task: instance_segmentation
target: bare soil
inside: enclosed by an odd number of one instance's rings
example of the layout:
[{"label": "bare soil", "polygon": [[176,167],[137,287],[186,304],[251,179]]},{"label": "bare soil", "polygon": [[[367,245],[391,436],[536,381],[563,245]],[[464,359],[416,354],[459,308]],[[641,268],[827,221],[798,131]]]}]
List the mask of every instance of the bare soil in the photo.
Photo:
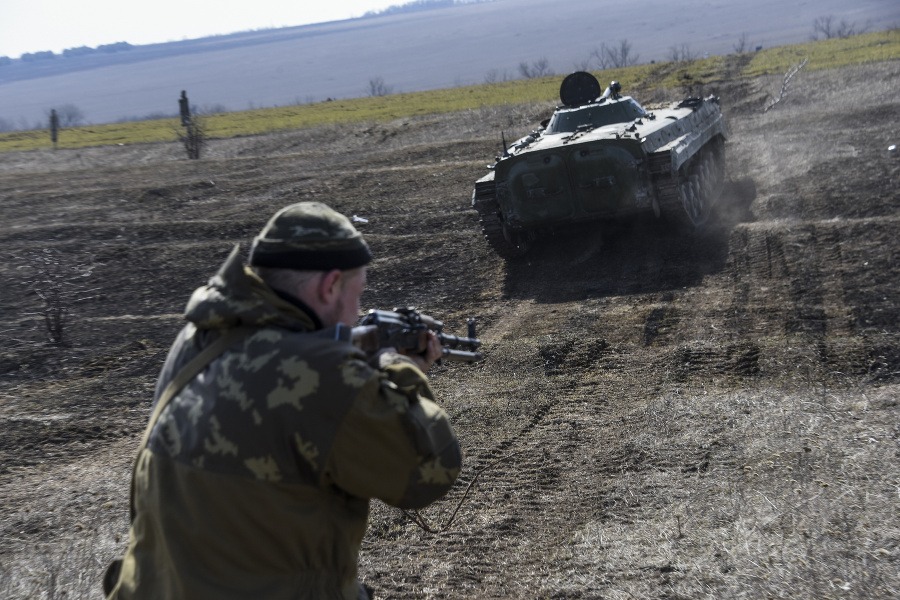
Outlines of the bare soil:
[{"label": "bare soil", "polygon": [[475,365],[445,364],[432,372],[434,387],[457,427],[465,453],[465,473],[446,499],[419,513],[437,533],[426,531],[401,512],[376,502],[362,552],[361,575],[384,598],[894,598],[900,590],[900,289],[900,155],[887,149],[897,142],[899,61],[837,71],[801,73],[785,100],[765,113],[766,92],[777,92],[781,78],[715,84],[733,132],[727,148],[730,174],[744,191],[724,198],[716,222],[704,236],[681,238],[641,220],[548,239],[523,261],[506,263],[490,252],[469,202],[472,186],[499,149],[500,131],[524,134],[548,112],[549,104],[211,142],[203,160],[187,161],[177,144],[4,154],[0,161],[0,593],[5,598],[98,598],[102,567],[126,546],[130,464],[149,411],[153,385],[190,292],[210,277],[235,243],[246,243],[276,209],[293,202],[315,198],[357,218],[376,255],[365,307],[414,306],[445,321],[449,332],[465,333],[466,317],[476,317],[487,360]]}]

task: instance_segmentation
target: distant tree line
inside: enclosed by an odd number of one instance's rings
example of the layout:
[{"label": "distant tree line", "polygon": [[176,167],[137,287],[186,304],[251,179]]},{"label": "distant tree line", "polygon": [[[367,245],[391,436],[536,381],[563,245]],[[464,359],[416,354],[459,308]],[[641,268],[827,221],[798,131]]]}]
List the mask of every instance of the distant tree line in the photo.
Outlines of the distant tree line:
[{"label": "distant tree line", "polygon": [[842,39],[865,33],[871,28],[871,21],[862,26],[858,26],[855,22],[849,22],[844,19],[837,21],[833,15],[816,18],[813,25],[814,32],[811,36],[812,40],[837,38]]},{"label": "distant tree line", "polygon": [[[68,58],[96,54],[109,54],[131,50],[134,46],[127,42],[117,42],[115,43],[100,45],[95,48],[84,46],[66,49],[62,51],[61,56]],[[25,53],[21,55],[20,60],[25,63],[32,63],[54,59],[60,56],[52,51],[39,51],[37,52]],[[0,56],[0,66],[11,65],[14,60],[6,56]]]},{"label": "distant tree line", "polygon": [[[85,116],[82,110],[73,104],[64,104],[55,109],[59,127],[76,127],[86,124]],[[51,111],[45,111],[48,119],[50,118]]]},{"label": "distant tree line", "polygon": [[[622,39],[616,44],[607,45],[603,43],[591,51],[589,57],[578,61],[574,65],[575,70],[587,71],[629,67],[639,64],[639,56],[634,52],[630,40]],[[811,40],[845,38],[866,33],[871,29],[871,22],[861,26],[856,23],[837,19],[833,16],[825,16],[814,19]],[[531,62],[523,61],[518,65],[518,71],[521,78],[527,79],[551,76],[556,74],[545,56]],[[700,58],[700,54],[692,50],[688,43],[670,47],[667,58],[672,63],[690,63]],[[508,70],[501,71],[495,68],[488,71],[484,78],[484,83],[491,84],[515,79]],[[741,54],[753,50],[758,51],[762,49],[761,45],[752,46],[746,33],[742,33],[733,46],[734,53]],[[419,0],[427,4],[428,0]],[[705,52],[703,58],[708,56]]]},{"label": "distant tree line", "polygon": [[20,59],[24,62],[34,62],[57,58],[56,55],[53,51],[39,51],[37,52],[29,53],[25,53],[21,55]]},{"label": "distant tree line", "polygon": [[494,0],[414,0],[401,5],[393,5],[379,11],[368,11],[363,16],[364,18],[388,15],[417,12],[427,10],[450,7],[456,5],[489,2]]}]

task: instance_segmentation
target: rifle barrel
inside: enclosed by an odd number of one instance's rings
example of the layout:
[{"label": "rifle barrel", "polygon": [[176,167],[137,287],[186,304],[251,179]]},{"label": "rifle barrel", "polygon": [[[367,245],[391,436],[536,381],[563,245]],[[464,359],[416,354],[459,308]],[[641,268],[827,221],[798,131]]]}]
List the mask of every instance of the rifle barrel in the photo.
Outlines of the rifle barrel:
[{"label": "rifle barrel", "polygon": [[481,342],[478,338],[462,337],[450,334],[438,333],[438,338],[442,345],[449,348],[462,348],[470,350],[474,350],[481,346]]},{"label": "rifle barrel", "polygon": [[477,362],[483,360],[483,355],[477,352],[451,349],[445,347],[442,351],[442,358],[450,361],[467,362]]}]

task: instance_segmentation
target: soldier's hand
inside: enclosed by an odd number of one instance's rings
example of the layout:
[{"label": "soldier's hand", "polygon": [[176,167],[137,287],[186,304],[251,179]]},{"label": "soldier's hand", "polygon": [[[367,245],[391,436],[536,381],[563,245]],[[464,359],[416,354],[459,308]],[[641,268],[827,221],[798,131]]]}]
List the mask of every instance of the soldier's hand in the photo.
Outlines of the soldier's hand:
[{"label": "soldier's hand", "polygon": [[443,350],[436,333],[430,330],[423,331],[423,336],[418,349],[412,349],[401,352],[415,363],[423,372],[427,372],[443,355]]}]

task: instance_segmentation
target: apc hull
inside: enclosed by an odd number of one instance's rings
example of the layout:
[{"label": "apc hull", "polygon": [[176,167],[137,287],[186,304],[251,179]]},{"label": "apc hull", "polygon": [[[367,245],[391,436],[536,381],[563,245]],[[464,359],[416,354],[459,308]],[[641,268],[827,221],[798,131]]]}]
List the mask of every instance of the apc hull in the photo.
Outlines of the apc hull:
[{"label": "apc hull", "polygon": [[[600,102],[590,102],[585,105],[558,108],[548,126],[514,142],[495,163],[490,172],[476,182],[472,200],[484,234],[491,247],[506,259],[524,255],[533,240],[585,223],[615,220],[645,213],[665,220],[674,228],[685,231],[696,231],[704,227],[725,183],[724,146],[728,131],[717,98],[689,99],[649,113],[629,97],[617,97]],[[605,123],[623,114],[629,120]]]}]

